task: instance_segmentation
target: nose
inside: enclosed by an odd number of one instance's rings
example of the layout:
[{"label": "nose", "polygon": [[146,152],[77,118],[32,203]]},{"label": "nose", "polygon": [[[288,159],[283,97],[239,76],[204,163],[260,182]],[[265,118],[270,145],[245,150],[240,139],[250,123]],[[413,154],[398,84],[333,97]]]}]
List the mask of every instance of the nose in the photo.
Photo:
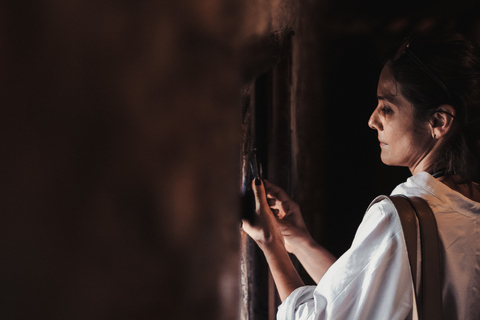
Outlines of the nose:
[{"label": "nose", "polygon": [[369,119],[368,124],[368,125],[371,129],[382,130],[382,126],[381,122],[379,118],[378,112],[378,108],[376,108],[373,112]]}]

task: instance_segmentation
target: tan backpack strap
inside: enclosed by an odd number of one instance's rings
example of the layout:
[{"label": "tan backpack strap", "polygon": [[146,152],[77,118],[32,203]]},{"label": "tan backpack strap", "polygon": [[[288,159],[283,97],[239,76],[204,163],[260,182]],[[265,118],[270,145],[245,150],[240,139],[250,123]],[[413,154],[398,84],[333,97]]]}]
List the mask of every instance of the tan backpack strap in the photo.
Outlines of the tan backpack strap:
[{"label": "tan backpack strap", "polygon": [[423,319],[443,319],[441,270],[442,262],[440,251],[440,242],[438,236],[438,230],[434,214],[426,201],[418,197],[410,197],[409,199],[416,210],[420,228],[421,240],[422,262],[422,282],[421,286],[423,299]]},{"label": "tan backpack strap", "polygon": [[[411,225],[411,213],[413,212],[418,219],[420,235],[422,263],[421,268],[421,280],[419,294],[417,298],[417,306],[419,313],[419,318],[424,320],[437,319],[443,319],[441,269],[442,264],[440,252],[440,242],[438,236],[438,231],[435,218],[431,209],[426,201],[418,197],[392,196],[390,198],[396,207],[404,230],[405,240],[412,238]],[[413,276],[416,270],[416,263],[412,265],[412,260],[410,251],[412,246],[407,243],[407,248],[409,255],[414,282],[416,285],[416,275]],[[417,244],[415,239],[414,251],[416,260],[416,252]],[[416,236],[416,219],[413,219],[415,223],[415,238]],[[405,205],[406,201],[410,208],[407,209]]]},{"label": "tan backpack strap", "polygon": [[[413,282],[415,288],[417,288],[417,220],[415,212],[413,208],[408,200],[402,196],[390,196],[389,198],[393,203],[397,210],[400,220],[402,227],[407,248],[407,251],[410,264]],[[419,297],[416,295],[417,302],[419,301]]]}]

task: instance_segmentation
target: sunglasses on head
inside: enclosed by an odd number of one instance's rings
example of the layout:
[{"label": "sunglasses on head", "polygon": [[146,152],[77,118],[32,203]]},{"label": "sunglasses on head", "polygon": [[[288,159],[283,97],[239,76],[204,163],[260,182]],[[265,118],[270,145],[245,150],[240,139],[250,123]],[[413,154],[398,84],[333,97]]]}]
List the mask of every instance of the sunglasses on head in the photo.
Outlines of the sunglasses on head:
[{"label": "sunglasses on head", "polygon": [[426,74],[434,81],[436,82],[439,87],[443,90],[447,97],[449,102],[451,101],[451,96],[450,92],[446,86],[435,74],[432,70],[428,67],[411,51],[410,46],[410,41],[406,40],[400,48],[393,59],[393,61],[400,59],[404,54],[412,61]]}]

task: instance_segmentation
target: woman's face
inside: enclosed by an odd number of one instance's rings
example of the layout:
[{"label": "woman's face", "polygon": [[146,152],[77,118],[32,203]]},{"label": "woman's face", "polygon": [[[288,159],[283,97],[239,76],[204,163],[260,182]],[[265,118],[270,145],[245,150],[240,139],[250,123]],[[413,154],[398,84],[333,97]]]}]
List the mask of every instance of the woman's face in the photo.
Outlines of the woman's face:
[{"label": "woman's face", "polygon": [[377,90],[377,94],[378,104],[371,116],[368,123],[371,128],[377,130],[381,151],[381,159],[384,164],[388,165],[409,167],[412,174],[432,149],[433,140],[431,131],[428,124],[416,124],[414,120],[414,110],[412,104],[402,95],[400,84],[396,83],[387,64],[383,69],[380,75]]}]

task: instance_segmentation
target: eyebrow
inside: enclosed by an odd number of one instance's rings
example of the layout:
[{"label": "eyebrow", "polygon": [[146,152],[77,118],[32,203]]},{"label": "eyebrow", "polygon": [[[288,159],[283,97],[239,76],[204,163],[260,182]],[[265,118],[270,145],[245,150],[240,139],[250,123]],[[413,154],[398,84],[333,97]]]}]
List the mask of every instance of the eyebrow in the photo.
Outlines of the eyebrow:
[{"label": "eyebrow", "polygon": [[388,97],[388,96],[386,97],[377,95],[377,99],[380,100],[384,100],[390,102],[394,102],[396,100],[395,97],[396,96]]}]

